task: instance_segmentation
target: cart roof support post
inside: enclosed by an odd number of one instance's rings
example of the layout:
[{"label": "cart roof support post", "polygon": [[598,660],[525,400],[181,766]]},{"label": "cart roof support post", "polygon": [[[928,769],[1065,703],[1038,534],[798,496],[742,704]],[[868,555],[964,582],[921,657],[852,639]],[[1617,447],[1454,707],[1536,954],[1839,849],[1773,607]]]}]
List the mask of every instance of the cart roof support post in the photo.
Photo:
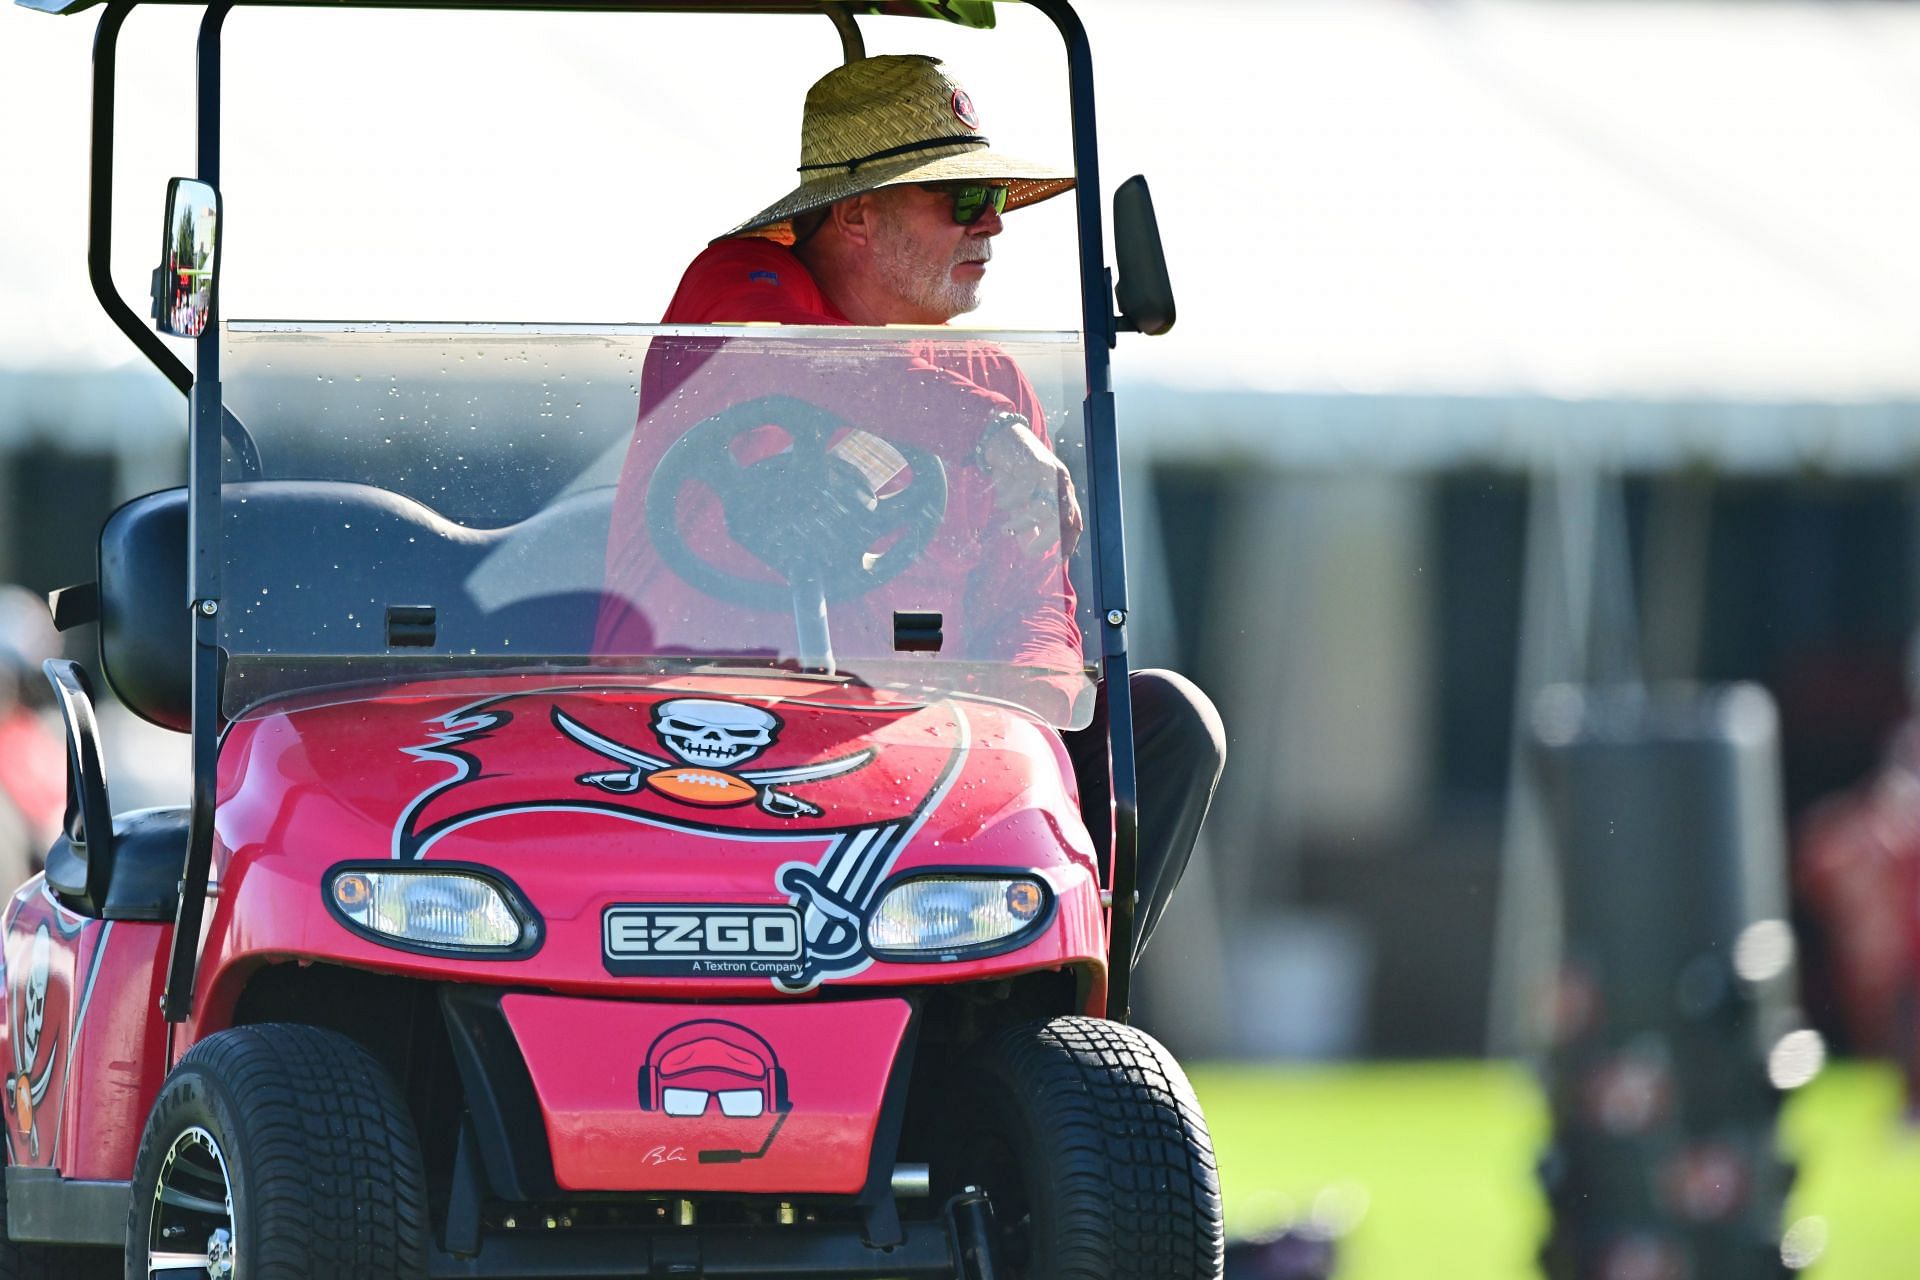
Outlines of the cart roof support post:
[{"label": "cart roof support post", "polygon": [[[219,303],[216,289],[206,325],[196,341],[196,378],[190,394],[189,425],[189,601],[193,619],[192,692],[192,775],[188,846],[183,868],[162,1011],[169,1021],[181,1022],[192,1012],[194,983],[211,861],[220,729],[220,690],[223,667],[220,640],[220,509],[222,397],[219,370]],[[197,177],[217,189],[220,165],[220,36],[232,0],[214,0],[203,16],[198,47]]]},{"label": "cart roof support post", "polygon": [[1124,1021],[1129,1013],[1137,892],[1137,799],[1126,626],[1128,603],[1121,510],[1121,479],[1109,356],[1117,338],[1111,272],[1105,261],[1091,54],[1084,26],[1066,0],[1028,0],[1051,19],[1062,34],[1068,52],[1087,384],[1085,423],[1089,481],[1095,491],[1088,516],[1094,559],[1102,673],[1107,695],[1110,788],[1114,806],[1111,927],[1109,941],[1109,1017]]}]

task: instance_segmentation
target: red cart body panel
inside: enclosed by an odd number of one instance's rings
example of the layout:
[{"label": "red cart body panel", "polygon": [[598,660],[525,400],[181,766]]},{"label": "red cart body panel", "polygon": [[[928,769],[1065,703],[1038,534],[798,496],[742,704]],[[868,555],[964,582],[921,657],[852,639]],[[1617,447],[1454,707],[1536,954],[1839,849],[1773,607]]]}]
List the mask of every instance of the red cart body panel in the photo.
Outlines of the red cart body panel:
[{"label": "red cart body panel", "polygon": [[[268,706],[231,727],[222,748],[213,900],[194,1016],[175,1041],[175,1055],[228,1024],[248,977],[265,964],[307,960],[517,991],[502,1002],[536,1085],[559,1182],[565,1189],[855,1194],[864,1184],[883,1096],[909,1020],[908,1003],[887,989],[1071,968],[1081,974],[1084,1008],[1103,1007],[1105,923],[1095,859],[1058,734],[1015,707],[954,699],[922,704],[857,686],[788,677],[613,678],[564,686],[548,677],[422,683]],[[327,873],[342,863],[483,865],[515,886],[538,917],[539,947],[516,959],[393,948],[352,930],[325,906]],[[916,870],[1027,873],[1047,885],[1050,906],[1030,937],[994,954],[902,960],[872,954],[861,923],[888,883]],[[799,955],[629,964],[611,955],[623,919],[659,906],[783,913]],[[696,1092],[714,1099],[695,1119],[639,1092],[650,1051],[676,1028],[725,1023],[672,1057],[691,1082],[674,1086],[681,1111]],[[721,1089],[759,1043],[789,1085],[784,1112],[769,1080]],[[724,1114],[723,1094],[740,1110],[753,1086],[764,1089],[759,1116]],[[871,1001],[817,1000],[822,987],[871,989]],[[777,1139],[763,1152],[743,1134],[760,1118]]]},{"label": "red cart body panel", "polygon": [[[226,1024],[245,977],[261,963],[306,957],[430,978],[659,999],[760,998],[805,995],[825,984],[906,985],[1072,967],[1090,973],[1088,1007],[1104,998],[1104,926],[1093,847],[1079,815],[1064,748],[1052,730],[1009,706],[951,700],[921,705],[855,686],[782,678],[680,678],[559,687],[533,678],[402,686],[370,696],[271,709],[235,724],[222,748],[215,873],[223,888],[210,918],[195,1017],[179,1048]],[[517,884],[542,921],[538,952],[516,960],[398,950],[352,932],[323,905],[326,870],[355,859],[482,864]],[[1053,891],[1051,918],[1026,944],[1004,954],[939,963],[885,961],[866,950],[858,925],[886,882],[918,867],[1032,872]],[[609,963],[607,910],[625,904],[720,905],[798,911],[806,941],[800,960],[636,969]],[[674,712],[759,725],[730,763],[693,764],[673,750]]]},{"label": "red cart body panel", "polygon": [[[855,686],[785,677],[685,678],[554,686],[549,678],[424,683],[267,708],[233,726],[222,746],[213,900],[194,1015],[168,1055],[157,1000],[170,924],[89,920],[60,907],[38,877],[11,899],[5,921],[6,1015],[0,1026],[10,1158],[90,1180],[130,1178],[139,1132],[165,1072],[197,1039],[230,1025],[235,999],[261,964],[312,960],[413,976],[598,998],[586,1000],[513,995],[504,1003],[536,1082],[563,1187],[852,1193],[862,1186],[880,1102],[908,1020],[908,1005],[884,989],[1073,967],[1084,974],[1087,1009],[1104,1002],[1104,925],[1094,857],[1058,735],[1015,708],[954,700],[919,705]],[[326,872],[343,860],[483,864],[514,883],[540,918],[539,949],[515,960],[394,949],[351,930],[325,907]],[[997,955],[913,961],[883,959],[868,951],[859,924],[890,880],[918,869],[1028,872],[1050,889],[1049,915],[1029,940]],[[779,1140],[760,1158],[699,1163],[698,1150],[751,1150],[698,1130],[753,1127],[715,1106],[702,1122],[648,1110],[636,1088],[650,1046],[673,1027],[709,1020],[737,1025],[769,1046],[793,1090]],[[801,935],[800,957],[622,965],[610,955],[617,913],[665,905],[783,911]],[[748,1052],[718,1033],[679,1066]],[[810,1000],[825,985],[875,988],[873,1001]],[[736,741],[699,764],[688,758],[703,737],[725,743],[728,724]],[[579,1053],[580,1028],[592,1028],[595,1053]]]},{"label": "red cart body panel", "polygon": [[4,915],[6,1016],[0,1023],[0,1059],[8,1065],[4,1099],[10,1162],[25,1167],[54,1167],[71,1179],[129,1179],[141,1128],[165,1070],[163,1026],[157,1008],[166,925],[92,920],[62,908],[36,876],[14,893]]},{"label": "red cart body panel", "polygon": [[887,1084],[911,1013],[905,999],[881,999],[808,1005],[654,1004],[515,994],[501,1001],[539,1095],[558,1183],[568,1190],[855,1194],[866,1182],[872,1142]]},{"label": "red cart body panel", "polygon": [[[0,1035],[12,1160],[94,1180],[130,1178],[139,1131],[165,1072],[197,1039],[228,1026],[245,981],[264,964],[313,961],[554,995],[511,995],[504,1004],[536,1083],[561,1183],[569,1189],[854,1193],[862,1186],[881,1100],[910,1015],[885,989],[1068,968],[1081,972],[1089,1012],[1104,1004],[1104,923],[1095,860],[1058,735],[1016,708],[957,700],[918,704],[862,687],[778,677],[623,678],[557,687],[549,677],[425,682],[269,706],[232,726],[222,746],[213,896],[194,1014],[168,1056],[157,1000],[170,924],[88,920],[60,907],[38,877],[13,897],[6,919],[6,1013]],[[395,949],[352,931],[325,906],[326,873],[343,862],[482,864],[513,882],[539,917],[539,948],[513,959]],[[915,870],[1031,873],[1051,891],[1047,916],[1030,938],[998,954],[905,961],[872,955],[859,926],[887,883]],[[798,956],[623,964],[612,957],[619,915],[662,905],[782,913],[799,935]],[[728,1061],[740,1068],[756,1037],[789,1082],[789,1112],[767,1091],[760,1114],[786,1117],[776,1143],[757,1158],[699,1160],[698,1151],[753,1151],[716,1133],[754,1126],[720,1108]],[[674,1065],[693,1074],[677,1101],[703,1090],[717,1099],[703,1119],[671,1115],[636,1090],[651,1047],[674,1028],[708,1022],[732,1025],[679,1054]],[[827,986],[873,988],[870,1002],[812,1000]],[[700,760],[703,739],[722,744]]]}]

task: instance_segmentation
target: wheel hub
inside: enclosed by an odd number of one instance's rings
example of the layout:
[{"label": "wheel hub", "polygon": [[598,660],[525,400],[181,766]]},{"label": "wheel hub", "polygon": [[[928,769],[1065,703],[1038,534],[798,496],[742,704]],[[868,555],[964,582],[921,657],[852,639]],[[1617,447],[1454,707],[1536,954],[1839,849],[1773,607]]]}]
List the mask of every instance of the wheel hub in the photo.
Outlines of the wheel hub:
[{"label": "wheel hub", "polygon": [[[147,1272],[181,1272],[206,1275],[211,1280],[232,1280],[238,1256],[230,1178],[223,1153],[213,1135],[203,1128],[193,1125],[176,1137],[163,1161],[154,1191],[147,1251]],[[196,1239],[205,1243],[197,1253],[181,1245]]]},{"label": "wheel hub", "polygon": [[217,1228],[210,1237],[207,1246],[208,1272],[210,1277],[221,1280],[231,1276],[233,1271],[233,1254],[231,1233],[225,1228]]}]

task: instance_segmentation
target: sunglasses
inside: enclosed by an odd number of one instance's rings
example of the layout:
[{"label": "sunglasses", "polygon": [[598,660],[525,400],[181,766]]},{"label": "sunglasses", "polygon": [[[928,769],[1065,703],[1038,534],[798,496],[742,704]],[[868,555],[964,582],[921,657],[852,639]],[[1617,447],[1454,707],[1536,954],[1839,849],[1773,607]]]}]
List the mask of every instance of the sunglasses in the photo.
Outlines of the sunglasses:
[{"label": "sunglasses", "polygon": [[1005,211],[1010,187],[1004,184],[964,183],[943,183],[939,184],[922,184],[927,190],[950,194],[953,200],[953,218],[957,225],[973,225],[983,217],[990,206],[997,216]]},{"label": "sunglasses", "polygon": [[[711,1091],[670,1087],[663,1090],[661,1109],[668,1116],[686,1118],[703,1116],[709,1108]],[[723,1115],[730,1118],[749,1118],[761,1116],[764,1111],[764,1094],[760,1089],[719,1091],[717,1095]]]}]

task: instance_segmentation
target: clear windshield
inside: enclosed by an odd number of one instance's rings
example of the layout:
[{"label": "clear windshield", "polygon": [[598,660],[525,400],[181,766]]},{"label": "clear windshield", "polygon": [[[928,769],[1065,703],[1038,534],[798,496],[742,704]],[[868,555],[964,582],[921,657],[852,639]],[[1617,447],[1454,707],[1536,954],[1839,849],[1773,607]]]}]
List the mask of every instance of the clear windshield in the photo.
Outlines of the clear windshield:
[{"label": "clear windshield", "polygon": [[956,693],[1014,701],[1061,727],[1085,725],[1091,715],[1091,602],[1078,569],[1075,489],[1083,486],[1083,364],[1077,335],[879,329],[233,324],[227,326],[222,372],[226,405],[253,438],[258,464],[230,451],[223,482],[224,642],[229,651],[228,712],[273,695],[398,676],[496,670],[645,672],[717,665],[816,670],[918,696]]}]

